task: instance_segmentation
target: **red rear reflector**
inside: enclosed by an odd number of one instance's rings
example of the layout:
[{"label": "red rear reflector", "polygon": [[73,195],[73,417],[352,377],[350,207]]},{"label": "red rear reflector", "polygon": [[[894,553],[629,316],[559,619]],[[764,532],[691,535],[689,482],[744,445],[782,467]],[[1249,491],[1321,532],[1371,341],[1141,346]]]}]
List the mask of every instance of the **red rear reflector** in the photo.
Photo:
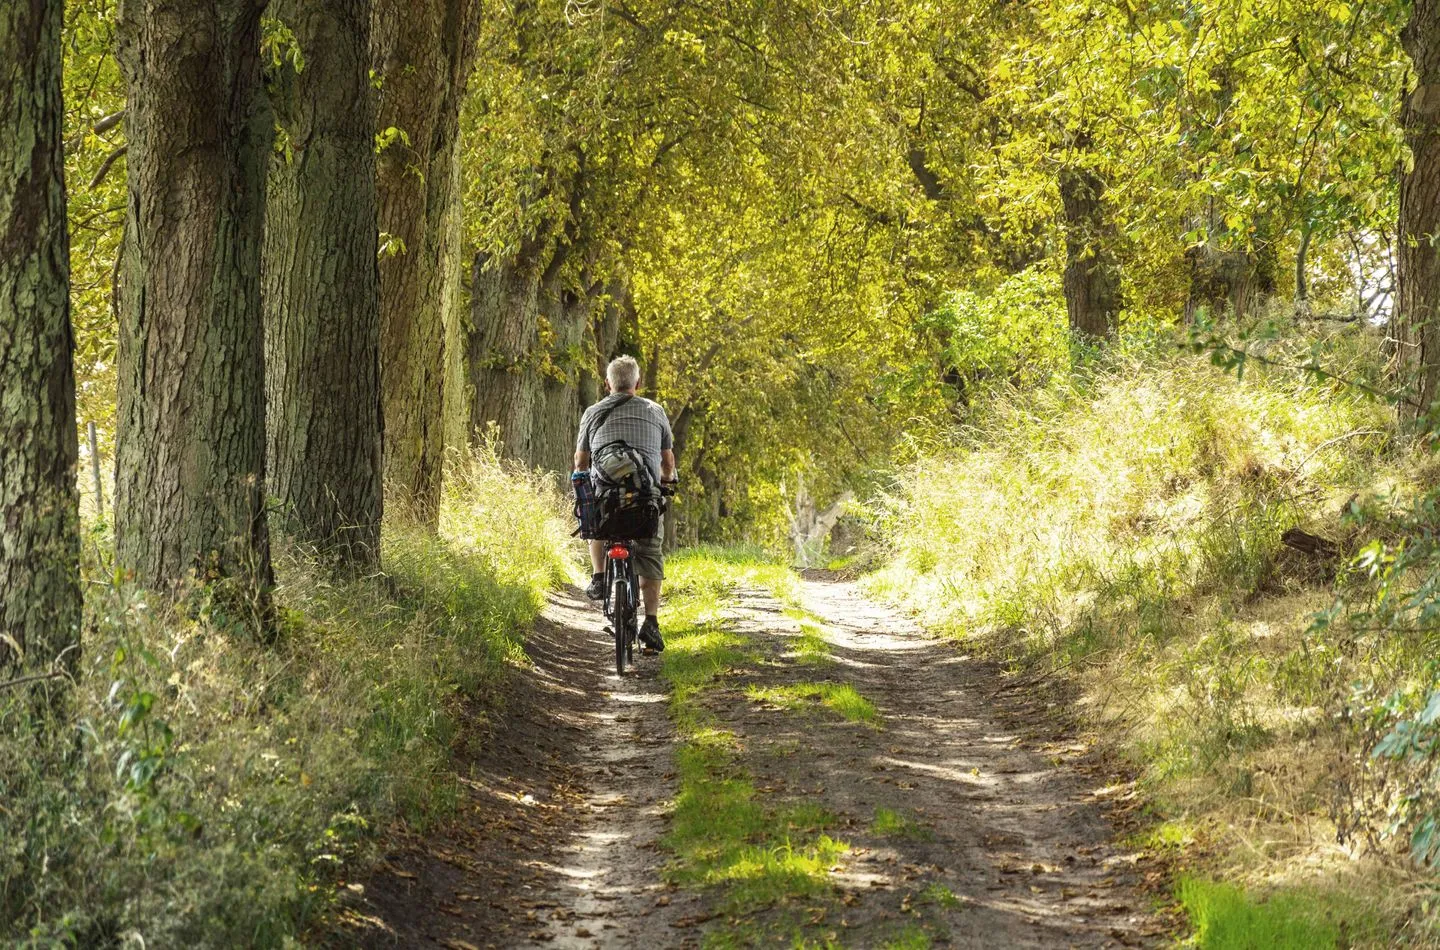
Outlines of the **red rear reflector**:
[{"label": "red rear reflector", "polygon": [[608,552],[610,558],[615,559],[627,559],[630,553],[628,548],[617,545],[610,548]]}]

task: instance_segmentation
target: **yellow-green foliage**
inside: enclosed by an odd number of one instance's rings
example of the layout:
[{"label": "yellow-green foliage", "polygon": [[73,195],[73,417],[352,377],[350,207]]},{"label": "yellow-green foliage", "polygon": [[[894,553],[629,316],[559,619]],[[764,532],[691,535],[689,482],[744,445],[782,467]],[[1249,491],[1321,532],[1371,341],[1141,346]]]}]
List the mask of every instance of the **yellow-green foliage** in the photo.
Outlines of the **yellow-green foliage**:
[{"label": "yellow-green foliage", "polygon": [[271,649],[226,633],[92,572],[87,609],[91,624],[70,714],[35,723],[17,701],[0,706],[0,938],[66,945],[275,946],[295,935],[329,900],[337,874],[354,871],[369,831],[396,820],[424,824],[458,801],[451,756],[468,720],[483,714],[485,690],[517,652],[525,624],[537,614],[544,588],[560,577],[563,528],[553,514],[555,502],[538,483],[502,470],[491,458],[458,465],[447,493],[441,538],[389,529],[384,540],[384,577],[335,583],[293,554],[279,558],[281,638]]}]

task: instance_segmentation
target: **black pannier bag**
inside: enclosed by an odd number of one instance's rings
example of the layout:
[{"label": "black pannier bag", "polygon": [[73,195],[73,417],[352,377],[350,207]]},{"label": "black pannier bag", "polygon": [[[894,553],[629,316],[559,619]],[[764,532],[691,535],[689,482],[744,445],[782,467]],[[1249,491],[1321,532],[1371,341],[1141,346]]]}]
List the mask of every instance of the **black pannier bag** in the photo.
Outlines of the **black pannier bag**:
[{"label": "black pannier bag", "polygon": [[632,541],[653,539],[659,532],[665,507],[663,499],[653,496],[613,493],[597,495],[599,517],[593,537],[603,540],[616,541]]}]

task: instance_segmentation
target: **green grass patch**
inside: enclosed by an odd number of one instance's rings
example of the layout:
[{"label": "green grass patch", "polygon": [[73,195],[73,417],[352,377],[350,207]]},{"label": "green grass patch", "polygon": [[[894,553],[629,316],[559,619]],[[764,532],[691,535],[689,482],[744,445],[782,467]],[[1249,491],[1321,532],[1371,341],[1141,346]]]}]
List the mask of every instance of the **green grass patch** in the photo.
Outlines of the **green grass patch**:
[{"label": "green grass patch", "polygon": [[821,681],[770,687],[750,686],[746,691],[747,696],[753,700],[772,704],[788,710],[805,710],[823,706],[850,722],[878,726],[881,720],[875,706],[849,684]]},{"label": "green grass patch", "polygon": [[877,806],[871,828],[872,833],[884,837],[923,839],[931,836],[931,832],[921,824],[906,814],[883,806]]},{"label": "green grass patch", "polygon": [[1154,851],[1179,852],[1195,843],[1194,828],[1187,822],[1175,820],[1162,822],[1143,834],[1135,836],[1133,845]]},{"label": "green grass patch", "polygon": [[915,925],[909,925],[904,928],[896,935],[887,939],[881,946],[886,950],[928,950],[932,945],[932,939],[923,929]]},{"label": "green grass patch", "polygon": [[932,882],[923,889],[920,896],[921,901],[946,910],[952,910],[959,909],[962,905],[960,899],[945,885],[938,882]]},{"label": "green grass patch", "polygon": [[1236,886],[1187,876],[1178,883],[1177,895],[1194,929],[1189,945],[1205,950],[1323,950],[1339,946],[1342,932],[1329,904],[1307,894],[1276,894],[1263,901],[1256,900]]},{"label": "green grass patch", "polygon": [[830,643],[826,635],[827,626],[819,617],[808,611],[798,607],[787,607],[784,612],[787,617],[797,622],[800,628],[800,634],[793,640],[789,656],[801,665],[812,667],[827,666],[833,662]]},{"label": "green grass patch", "polygon": [[[825,833],[838,819],[813,802],[770,804],[762,799],[743,763],[743,750],[735,734],[721,727],[701,703],[702,695],[745,666],[759,662],[749,639],[720,625],[727,597],[736,587],[752,585],[783,591],[794,579],[787,567],[757,560],[754,552],[707,548],[683,552],[671,560],[674,596],[668,609],[670,631],[660,673],[672,689],[671,714],[684,740],[677,753],[678,791],[666,845],[675,857],[668,876],[680,884],[718,889],[729,913],[743,913],[779,902],[826,893],[830,873],[849,847]],[[708,942],[715,946],[727,945],[723,935],[715,933]]]},{"label": "green grass patch", "polygon": [[799,580],[791,568],[760,548],[744,547],[698,546],[678,552],[667,559],[667,592],[682,595],[704,592],[720,596],[737,587],[755,587],[765,590],[785,605],[796,606],[799,600]]}]

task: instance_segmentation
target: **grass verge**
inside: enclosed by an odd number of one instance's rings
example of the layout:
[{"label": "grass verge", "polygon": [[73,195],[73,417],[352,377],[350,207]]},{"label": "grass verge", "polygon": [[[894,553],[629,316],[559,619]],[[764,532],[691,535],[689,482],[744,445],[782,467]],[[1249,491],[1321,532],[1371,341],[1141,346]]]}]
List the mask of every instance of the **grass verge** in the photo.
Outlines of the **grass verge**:
[{"label": "grass verge", "polygon": [[457,468],[449,481],[440,538],[388,529],[384,541],[385,576],[337,583],[293,551],[277,556],[282,636],[268,649],[112,580],[101,532],[89,555],[86,654],[66,712],[39,723],[17,704],[0,706],[0,940],[23,946],[279,946],[291,941],[330,904],[337,883],[364,863],[374,831],[395,820],[423,825],[447,814],[460,797],[452,763],[475,717],[483,716],[503,666],[519,656],[520,633],[541,607],[543,590],[560,578],[563,529],[541,484],[482,457]]},{"label": "grass verge", "polygon": [[[1323,892],[1339,879],[1374,906],[1365,928],[1352,920],[1345,940],[1382,945],[1415,923],[1414,889],[1390,887],[1396,873],[1382,861],[1388,794],[1376,786],[1360,715],[1351,716],[1353,689],[1374,697],[1427,675],[1423,641],[1393,637],[1373,650],[1356,634],[1311,624],[1335,599],[1335,577],[1362,541],[1362,516],[1390,510],[1418,478],[1414,459],[1396,448],[1390,410],[1355,389],[1298,372],[1250,368],[1241,381],[1196,358],[1152,351],[1116,354],[1029,392],[1000,389],[974,403],[972,425],[910,467],[878,516],[894,558],[868,581],[873,591],[912,608],[929,626],[1004,659],[1029,689],[1065,685],[1085,726],[1137,771],[1159,822],[1155,847],[1225,883],[1189,885],[1185,893],[1198,932],[1228,933],[1226,920],[1261,928],[1292,904],[1251,901],[1249,893]],[[1341,376],[1369,378],[1377,364],[1371,335],[1353,333],[1320,342],[1324,362]],[[1284,542],[1291,530],[1326,539],[1339,556],[1307,554]],[[1368,834],[1383,845],[1366,856],[1352,844]]]}]

